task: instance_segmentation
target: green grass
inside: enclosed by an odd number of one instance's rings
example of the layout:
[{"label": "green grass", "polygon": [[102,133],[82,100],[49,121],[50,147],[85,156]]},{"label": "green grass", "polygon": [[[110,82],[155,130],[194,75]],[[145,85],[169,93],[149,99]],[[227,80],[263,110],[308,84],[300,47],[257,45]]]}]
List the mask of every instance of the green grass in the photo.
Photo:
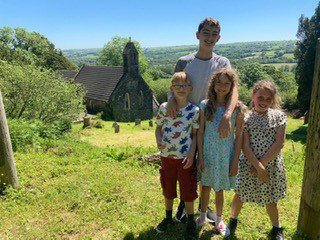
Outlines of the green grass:
[{"label": "green grass", "polygon": [[[50,148],[46,151],[31,151],[27,153],[15,152],[15,158],[20,184],[20,189],[16,190],[8,188],[1,197],[0,205],[0,239],[155,239],[181,239],[183,225],[175,224],[169,228],[168,232],[162,235],[157,235],[153,228],[164,216],[163,199],[161,193],[157,164],[141,161],[140,157],[157,152],[154,142],[154,127],[149,127],[145,120],[140,127],[133,124],[120,123],[120,133],[116,134],[112,132],[111,122],[104,122],[104,128],[81,130],[81,125],[75,125],[72,132],[63,139],[52,142]],[[298,214],[303,167],[305,135],[305,128],[300,120],[289,119],[289,124],[287,130],[287,141],[284,149],[284,153],[288,176],[288,196],[280,202],[281,221],[284,226],[287,239],[293,238],[302,239],[295,236]],[[265,209],[253,204],[246,204],[241,212],[237,234],[237,239],[265,239],[266,235],[270,228],[270,224]],[[212,235],[212,227],[207,225],[200,232],[200,239],[221,238]],[[226,197],[224,215],[229,218],[230,204],[234,192],[227,192]]]}]

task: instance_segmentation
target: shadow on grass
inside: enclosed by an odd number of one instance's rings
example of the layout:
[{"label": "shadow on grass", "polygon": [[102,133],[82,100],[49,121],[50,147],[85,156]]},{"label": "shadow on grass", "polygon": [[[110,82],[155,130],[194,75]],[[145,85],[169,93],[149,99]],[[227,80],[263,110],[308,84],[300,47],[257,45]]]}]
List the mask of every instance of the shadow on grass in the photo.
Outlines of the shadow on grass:
[{"label": "shadow on grass", "polygon": [[[177,240],[181,240],[184,232],[185,226],[184,224],[175,223],[171,225],[170,225],[165,233],[161,234],[157,233],[155,229],[151,227],[141,232],[135,237],[135,234],[132,232],[127,233],[125,237],[122,239],[127,240]],[[201,229],[197,232],[198,236],[197,239],[201,240],[218,239],[223,239],[219,234],[217,231],[209,230],[205,230],[200,233],[202,234],[199,233]],[[224,238],[224,239],[231,240],[235,240],[239,239],[235,236],[231,236],[233,237]]]},{"label": "shadow on grass", "polygon": [[294,240],[309,240],[309,238],[300,231],[298,230],[297,229],[294,235],[293,235],[291,239]]},{"label": "shadow on grass", "polygon": [[286,135],[287,139],[289,139],[295,142],[299,141],[300,142],[303,144],[307,143],[306,142],[307,134],[307,126],[300,126],[299,128]]}]

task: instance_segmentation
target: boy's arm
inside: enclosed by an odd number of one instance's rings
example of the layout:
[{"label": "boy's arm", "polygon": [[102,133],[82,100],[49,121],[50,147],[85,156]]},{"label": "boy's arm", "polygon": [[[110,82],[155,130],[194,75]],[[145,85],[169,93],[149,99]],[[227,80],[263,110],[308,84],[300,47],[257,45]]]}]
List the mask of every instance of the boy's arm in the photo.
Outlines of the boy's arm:
[{"label": "boy's arm", "polygon": [[157,125],[155,130],[155,134],[157,146],[159,150],[161,150],[165,148],[165,144],[162,141],[162,125]]},{"label": "boy's arm", "polygon": [[231,166],[230,172],[230,176],[234,176],[236,175],[238,171],[238,167],[240,152],[241,152],[243,136],[242,137],[244,122],[244,115],[241,113],[237,115],[236,122],[235,144],[234,155],[233,160]]},{"label": "boy's arm", "polygon": [[231,132],[231,116],[233,112],[238,101],[238,87],[239,86],[235,85],[232,92],[231,96],[227,104],[227,107],[224,115],[219,124],[218,130],[219,134],[220,137],[223,138],[227,137]]},{"label": "boy's arm", "polygon": [[276,133],[275,136],[275,141],[268,150],[262,158],[260,159],[261,163],[265,166],[279,154],[284,145],[286,133],[284,128],[280,127],[282,128],[278,128]]},{"label": "boy's arm", "polygon": [[185,164],[183,168],[183,169],[187,169],[192,166],[194,159],[195,153],[197,142],[197,129],[193,127],[191,135],[192,141],[191,145],[186,158],[184,159],[182,163]]},{"label": "boy's arm", "polygon": [[200,171],[202,171],[204,170],[203,163],[203,139],[205,127],[205,117],[203,111],[200,111],[200,122],[199,129],[197,134],[197,138],[198,154],[198,167]]}]

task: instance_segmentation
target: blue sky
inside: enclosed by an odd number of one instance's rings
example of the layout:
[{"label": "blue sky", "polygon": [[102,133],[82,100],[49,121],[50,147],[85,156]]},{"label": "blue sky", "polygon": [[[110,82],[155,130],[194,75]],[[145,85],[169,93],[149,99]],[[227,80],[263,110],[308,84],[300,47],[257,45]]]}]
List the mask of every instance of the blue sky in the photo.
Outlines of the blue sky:
[{"label": "blue sky", "polygon": [[114,36],[129,37],[140,42],[143,47],[168,46],[197,44],[195,33],[199,23],[203,18],[210,16],[220,20],[222,27],[220,43],[251,41],[283,40],[296,39],[296,35],[299,17],[303,14],[308,17],[312,16],[319,0],[209,0],[205,1],[199,0],[160,0],[156,1],[118,0],[106,1],[90,0],[55,0],[49,1],[41,0],[0,0],[0,28],[5,26],[22,27],[30,31],[36,31],[48,38],[57,48],[64,49],[93,48],[100,48]]}]

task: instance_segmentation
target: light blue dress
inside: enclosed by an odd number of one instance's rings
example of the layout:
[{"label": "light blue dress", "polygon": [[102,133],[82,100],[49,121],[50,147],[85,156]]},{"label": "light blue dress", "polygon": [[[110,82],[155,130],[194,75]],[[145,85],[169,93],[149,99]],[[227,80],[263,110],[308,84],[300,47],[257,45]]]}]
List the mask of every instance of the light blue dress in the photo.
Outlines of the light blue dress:
[{"label": "light blue dress", "polygon": [[[234,147],[234,141],[235,121],[238,110],[234,111],[231,117],[231,134],[225,138],[219,138],[218,127],[220,122],[225,112],[225,108],[221,107],[218,107],[212,121],[205,121],[205,129],[203,143],[203,163],[205,169],[201,176],[201,181],[203,186],[209,186],[213,188],[215,192],[222,190],[229,190],[235,188],[235,183],[236,177],[229,177],[229,171],[231,163],[233,159]],[[208,100],[203,100],[200,104],[200,108],[203,113]]]}]

